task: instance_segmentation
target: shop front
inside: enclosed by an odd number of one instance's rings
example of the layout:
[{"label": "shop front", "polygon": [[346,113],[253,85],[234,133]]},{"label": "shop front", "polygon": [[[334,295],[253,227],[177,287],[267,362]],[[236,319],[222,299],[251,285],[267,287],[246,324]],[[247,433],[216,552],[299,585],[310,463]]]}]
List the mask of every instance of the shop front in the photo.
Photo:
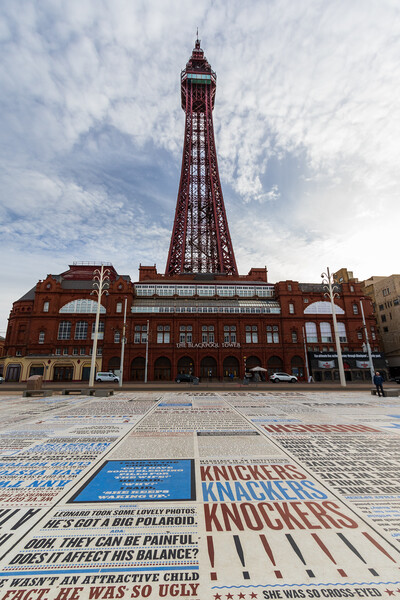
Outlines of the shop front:
[{"label": "shop front", "polygon": [[[326,353],[313,352],[309,352],[308,357],[311,374],[315,382],[339,382],[340,378],[337,353],[330,352]],[[369,358],[367,353],[359,352],[347,352],[342,354],[345,377],[347,382],[371,382],[371,375]],[[386,362],[384,353],[372,353],[373,369],[381,372],[386,380],[388,376]]]}]

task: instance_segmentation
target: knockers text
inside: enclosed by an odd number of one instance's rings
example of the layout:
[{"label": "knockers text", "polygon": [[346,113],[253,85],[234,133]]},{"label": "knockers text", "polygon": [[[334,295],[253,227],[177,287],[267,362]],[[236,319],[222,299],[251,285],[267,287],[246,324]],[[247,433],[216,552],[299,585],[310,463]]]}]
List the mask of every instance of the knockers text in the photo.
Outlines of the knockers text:
[{"label": "knockers text", "polygon": [[308,530],[354,528],[358,527],[358,523],[345,514],[337,503],[329,500],[326,492],[318,489],[316,483],[307,479],[307,475],[299,471],[295,465],[272,465],[263,465],[201,466],[201,473],[206,531],[258,530],[266,529],[277,530],[287,529],[291,530],[298,529]]}]

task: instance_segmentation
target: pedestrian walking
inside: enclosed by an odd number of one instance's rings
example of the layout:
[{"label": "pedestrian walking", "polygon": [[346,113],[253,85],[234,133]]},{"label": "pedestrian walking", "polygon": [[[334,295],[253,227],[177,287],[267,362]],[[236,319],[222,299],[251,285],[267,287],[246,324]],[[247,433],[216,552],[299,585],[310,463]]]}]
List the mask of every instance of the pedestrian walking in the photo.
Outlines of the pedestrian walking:
[{"label": "pedestrian walking", "polygon": [[383,382],[384,380],[379,371],[377,371],[374,376],[373,379],[373,383],[375,384],[378,396],[380,397],[381,395],[384,396],[383,386]]}]

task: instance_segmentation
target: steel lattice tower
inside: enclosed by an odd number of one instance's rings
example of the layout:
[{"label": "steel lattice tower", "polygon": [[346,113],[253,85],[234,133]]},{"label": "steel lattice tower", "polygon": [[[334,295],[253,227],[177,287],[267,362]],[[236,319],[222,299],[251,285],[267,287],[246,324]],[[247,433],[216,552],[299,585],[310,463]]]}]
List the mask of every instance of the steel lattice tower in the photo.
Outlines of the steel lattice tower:
[{"label": "steel lattice tower", "polygon": [[237,268],[228,226],[219,176],[212,115],[216,90],[216,74],[212,71],[197,38],[191,57],[181,75],[181,103],[186,115],[182,165],[175,218],[166,270],[166,276],[184,273],[218,273],[237,276]]}]

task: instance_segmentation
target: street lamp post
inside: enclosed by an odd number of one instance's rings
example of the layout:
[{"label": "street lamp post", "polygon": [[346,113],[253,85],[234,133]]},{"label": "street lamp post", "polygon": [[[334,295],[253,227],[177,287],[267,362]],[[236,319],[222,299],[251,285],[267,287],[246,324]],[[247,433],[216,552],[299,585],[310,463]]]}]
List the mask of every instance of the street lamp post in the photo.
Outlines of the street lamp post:
[{"label": "street lamp post", "polygon": [[368,333],[365,318],[362,299],[360,299],[360,304],[363,323],[364,330],[365,334],[365,338],[368,356],[369,358],[369,364],[371,376],[371,382],[373,382],[374,372],[373,362],[370,344],[369,343]]},{"label": "street lamp post", "polygon": [[330,272],[329,268],[328,266],[326,273],[322,273],[321,276],[323,280],[323,287],[327,290],[324,294],[325,296],[330,298],[332,309],[332,314],[335,338],[338,361],[341,386],[346,387],[346,382],[344,370],[343,361],[337,325],[336,312],[336,306],[334,300],[335,297],[339,297],[338,289],[339,288]]},{"label": "street lamp post", "polygon": [[101,297],[103,293],[109,293],[105,290],[109,287],[109,277],[110,269],[104,269],[103,263],[100,270],[96,268],[93,273],[93,286],[95,289],[91,292],[97,295],[97,309],[96,314],[95,329],[92,348],[91,366],[90,370],[89,387],[93,387],[94,383],[95,367],[96,362],[97,350],[98,333],[101,303]]},{"label": "street lamp post", "polygon": [[305,360],[307,375],[307,382],[311,381],[310,380],[310,374],[308,358],[307,352],[306,341],[304,326],[302,329],[303,338],[304,350]]},{"label": "street lamp post", "polygon": [[148,354],[149,334],[149,320],[147,320],[147,326],[146,345],[146,349],[145,368],[145,383],[147,383],[148,377]]},{"label": "street lamp post", "polygon": [[124,309],[124,314],[123,327],[122,334],[121,351],[120,370],[119,387],[122,387],[123,380],[124,360],[124,352],[126,340],[126,324],[127,302],[127,298],[125,298]]}]

